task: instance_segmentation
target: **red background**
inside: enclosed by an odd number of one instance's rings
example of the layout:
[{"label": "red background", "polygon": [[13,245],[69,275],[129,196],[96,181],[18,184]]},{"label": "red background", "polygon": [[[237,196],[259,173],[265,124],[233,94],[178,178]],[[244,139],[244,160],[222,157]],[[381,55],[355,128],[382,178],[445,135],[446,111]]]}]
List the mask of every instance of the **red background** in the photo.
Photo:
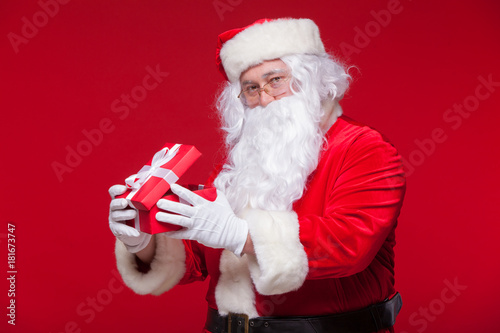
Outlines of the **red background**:
[{"label": "red background", "polygon": [[[401,0],[393,9],[390,1],[273,1],[251,0],[167,1],[71,1],[52,8],[52,16],[41,14],[43,1],[2,1],[0,8],[0,83],[2,182],[0,257],[1,276],[7,275],[7,223],[16,224],[16,326],[7,325],[8,285],[3,277],[0,286],[0,331],[25,332],[195,332],[200,331],[205,317],[204,283],[178,287],[159,297],[137,295],[120,285],[114,274],[113,237],[107,226],[108,188],[140,168],[165,141],[196,145],[203,155],[183,178],[182,182],[203,182],[219,157],[220,135],[211,104],[222,80],[214,65],[215,36],[225,30],[246,25],[261,17],[309,17],[318,24],[326,47],[355,67],[352,88],[343,102],[345,114],[379,129],[395,144],[408,164],[408,189],[397,232],[397,287],[405,301],[396,326],[398,332],[498,332],[499,263],[498,174],[498,113],[500,86],[485,88],[479,78],[500,82],[500,5],[494,0],[455,1]],[[149,66],[169,74],[145,96],[138,95]],[[52,164],[66,164],[67,149],[78,149],[86,154],[58,178]],[[141,100],[126,113],[120,96],[134,92]],[[470,111],[450,119],[449,109],[466,102]],[[388,8],[394,12],[380,24],[374,18]],[[27,21],[38,23],[38,31],[23,28]],[[30,36],[18,44],[11,41],[15,33],[18,39],[24,34]],[[101,139],[96,133],[102,121],[106,127]],[[95,133],[94,144],[89,145],[85,133]],[[449,290],[448,283],[459,285],[459,289]],[[364,40],[358,31],[368,33]],[[345,52],[349,44],[354,53]]]}]

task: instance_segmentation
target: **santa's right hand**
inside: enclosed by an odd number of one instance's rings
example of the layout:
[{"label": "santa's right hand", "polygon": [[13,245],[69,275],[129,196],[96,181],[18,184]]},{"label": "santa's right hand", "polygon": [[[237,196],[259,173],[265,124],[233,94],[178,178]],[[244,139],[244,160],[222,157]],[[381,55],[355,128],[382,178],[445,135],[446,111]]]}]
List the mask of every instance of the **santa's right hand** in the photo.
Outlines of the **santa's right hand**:
[{"label": "santa's right hand", "polygon": [[116,196],[126,193],[127,187],[123,185],[115,185],[109,188],[109,193],[112,199],[110,203],[109,219],[109,226],[112,233],[126,246],[128,251],[132,253],[138,252],[147,246],[150,240],[151,235],[139,231],[125,224],[124,221],[136,219],[137,211],[129,207],[126,198],[115,198]]}]

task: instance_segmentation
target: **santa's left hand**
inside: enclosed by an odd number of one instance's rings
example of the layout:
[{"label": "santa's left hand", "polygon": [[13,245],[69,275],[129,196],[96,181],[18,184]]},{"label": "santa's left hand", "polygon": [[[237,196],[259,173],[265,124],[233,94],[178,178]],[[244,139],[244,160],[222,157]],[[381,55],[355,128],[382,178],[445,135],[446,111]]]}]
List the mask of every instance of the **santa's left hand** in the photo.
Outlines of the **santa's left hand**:
[{"label": "santa's left hand", "polygon": [[206,246],[214,248],[225,248],[240,256],[247,239],[248,231],[248,226],[246,221],[237,217],[230,206],[225,196],[221,191],[217,190],[217,199],[213,202],[205,199],[198,195],[176,184],[172,184],[171,187],[172,192],[191,205],[161,199],[157,202],[157,206],[161,209],[175,214],[160,212],[156,214],[156,219],[160,222],[175,224],[183,227],[183,229],[166,233],[166,235],[173,238],[195,240]]}]

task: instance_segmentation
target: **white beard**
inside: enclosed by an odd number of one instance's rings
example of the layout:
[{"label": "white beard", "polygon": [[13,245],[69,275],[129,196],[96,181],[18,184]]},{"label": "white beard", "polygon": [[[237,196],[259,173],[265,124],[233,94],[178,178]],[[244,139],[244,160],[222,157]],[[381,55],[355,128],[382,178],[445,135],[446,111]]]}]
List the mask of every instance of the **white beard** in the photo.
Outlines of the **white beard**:
[{"label": "white beard", "polygon": [[214,183],[217,188],[224,192],[236,214],[246,207],[278,211],[291,210],[293,203],[302,196],[308,176],[317,166],[323,142],[323,134],[319,126],[319,120],[322,114],[318,103],[308,103],[300,97],[293,95],[272,102],[265,107],[258,107],[245,110],[245,117],[238,142],[230,148],[228,161]]}]

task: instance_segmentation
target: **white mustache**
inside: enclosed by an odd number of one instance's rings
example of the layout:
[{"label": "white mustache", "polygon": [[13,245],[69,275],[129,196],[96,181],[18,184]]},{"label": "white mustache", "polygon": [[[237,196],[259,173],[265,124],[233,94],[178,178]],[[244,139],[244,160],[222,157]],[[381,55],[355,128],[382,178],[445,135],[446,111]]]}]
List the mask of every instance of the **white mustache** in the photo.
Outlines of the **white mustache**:
[{"label": "white mustache", "polygon": [[294,201],[301,197],[308,175],[316,168],[322,141],[322,135],[318,124],[314,122],[307,108],[307,103],[297,96],[291,96],[275,101],[264,107],[245,110],[245,117],[239,140],[230,151],[228,163],[215,182],[216,186],[224,191],[234,210],[239,210],[248,205],[255,208],[278,210],[290,210]]}]

